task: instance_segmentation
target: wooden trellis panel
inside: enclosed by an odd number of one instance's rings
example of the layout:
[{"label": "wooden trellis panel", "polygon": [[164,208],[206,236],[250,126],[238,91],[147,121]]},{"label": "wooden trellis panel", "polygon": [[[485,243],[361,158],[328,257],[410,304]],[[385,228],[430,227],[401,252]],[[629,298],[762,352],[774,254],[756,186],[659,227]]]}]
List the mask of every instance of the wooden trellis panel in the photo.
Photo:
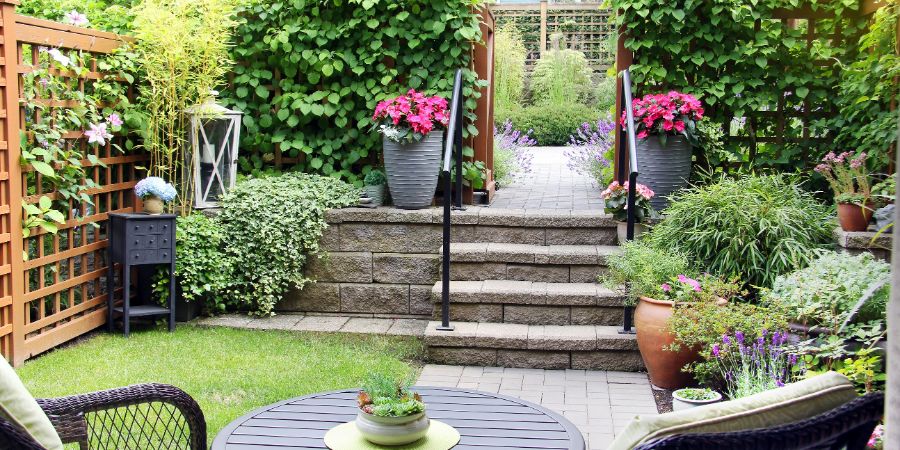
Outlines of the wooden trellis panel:
[{"label": "wooden trellis panel", "polygon": [[499,28],[507,24],[514,24],[522,34],[527,53],[526,67],[529,71],[544,51],[552,48],[551,36],[556,33],[562,34],[567,48],[578,50],[584,52],[592,69],[602,71],[613,65],[615,58],[615,14],[601,3],[549,4],[546,0],[539,3],[519,4],[497,4],[490,7]]},{"label": "wooden trellis panel", "polygon": [[[88,75],[74,82],[82,91],[91,89],[93,80],[105,78],[97,69],[97,59],[119,47],[125,38],[117,35],[16,15],[14,0],[0,0],[2,50],[0,88],[3,100],[0,115],[2,134],[0,144],[0,351],[15,364],[105,324],[106,225],[108,212],[134,212],[135,200],[131,191],[137,180],[137,168],[148,160],[145,154],[123,155],[110,144],[96,148],[89,146],[80,131],[71,131],[64,136],[67,146],[78,146],[86,156],[91,151],[105,166],[82,161],[88,174],[100,187],[87,191],[95,205],[69,201],[69,216],[56,235],[35,228],[24,240],[21,229],[22,203],[36,203],[41,196],[58,197],[52,186],[30,167],[20,166],[19,134],[30,119],[19,102],[26,82],[22,76],[48,54],[39,51],[41,47],[56,48],[65,53],[83,52],[90,54]],[[54,108],[70,107],[69,102],[49,98],[38,100]],[[56,72],[57,77],[67,77],[66,73]]]}]

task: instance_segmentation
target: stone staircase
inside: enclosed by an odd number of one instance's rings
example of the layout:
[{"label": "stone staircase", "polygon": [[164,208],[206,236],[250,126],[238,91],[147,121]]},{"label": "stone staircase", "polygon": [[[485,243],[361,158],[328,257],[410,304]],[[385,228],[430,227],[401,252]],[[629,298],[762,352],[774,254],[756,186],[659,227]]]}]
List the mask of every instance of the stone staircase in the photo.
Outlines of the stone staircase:
[{"label": "stone staircase", "polygon": [[471,207],[465,211],[454,211],[451,216],[451,320],[456,329],[452,332],[436,331],[440,318],[442,209],[410,211],[385,208],[369,209],[352,208],[330,211],[326,219],[330,226],[321,243],[328,257],[311,263],[308,274],[318,282],[288,296],[278,307],[281,312],[381,318],[431,318],[424,333],[429,361],[438,363],[556,369],[563,368],[632,371],[642,370],[643,366],[633,335],[620,335],[624,298],[596,282],[598,276],[605,271],[607,258],[617,252],[615,223],[608,215],[591,211],[522,210]]}]

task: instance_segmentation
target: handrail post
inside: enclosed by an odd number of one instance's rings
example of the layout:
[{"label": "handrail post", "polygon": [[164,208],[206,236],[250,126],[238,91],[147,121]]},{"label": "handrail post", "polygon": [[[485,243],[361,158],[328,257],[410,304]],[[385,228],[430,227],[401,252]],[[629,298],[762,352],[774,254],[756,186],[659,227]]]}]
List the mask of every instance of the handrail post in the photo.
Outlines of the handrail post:
[{"label": "handrail post", "polygon": [[[619,183],[624,183],[626,179],[626,164],[629,169],[627,179],[628,184],[626,218],[626,241],[634,240],[634,231],[636,220],[635,211],[637,178],[639,174],[637,165],[636,144],[633,117],[633,102],[631,88],[630,71],[626,68],[622,73],[622,99],[619,117],[625,116],[625,123],[620,132],[620,142],[628,143],[626,149],[619,149],[618,167],[617,176]],[[633,307],[627,304],[624,308],[623,327],[619,334],[634,334],[632,318]],[[626,163],[626,152],[628,162]]]},{"label": "handrail post", "polygon": [[[450,282],[451,260],[450,248],[451,244],[451,213],[454,201],[461,210],[462,202],[462,143],[463,106],[462,95],[462,69],[458,69],[455,74],[452,97],[450,104],[450,119],[445,137],[441,179],[443,193],[442,254],[441,293],[441,323],[435,330],[442,331],[453,331],[454,327],[450,325]],[[453,197],[452,167],[451,162],[455,155],[456,183],[455,200]]]},{"label": "handrail post", "polygon": [[451,187],[451,178],[450,173],[442,172],[442,180],[444,193],[443,198],[443,226],[442,249],[442,268],[441,279],[442,283],[441,300],[441,325],[436,329],[440,331],[453,331],[454,328],[449,324],[449,309],[450,269],[450,238],[451,208],[451,199],[449,194]]},{"label": "handrail post", "polygon": [[462,95],[462,88],[460,85],[460,93],[459,98],[455,99],[455,106],[458,112],[456,119],[456,124],[454,136],[448,138],[454,139],[456,170],[456,191],[455,206],[458,210],[463,208],[462,194],[463,188],[463,174],[462,170],[463,162],[463,134],[462,130],[464,113]]}]

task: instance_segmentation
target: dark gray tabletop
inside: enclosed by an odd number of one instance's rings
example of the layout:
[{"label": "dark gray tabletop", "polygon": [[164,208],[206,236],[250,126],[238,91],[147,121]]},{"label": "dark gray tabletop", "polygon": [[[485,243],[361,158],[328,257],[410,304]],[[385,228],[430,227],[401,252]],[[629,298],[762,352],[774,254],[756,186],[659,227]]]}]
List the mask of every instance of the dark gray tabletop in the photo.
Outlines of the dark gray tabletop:
[{"label": "dark gray tabletop", "polygon": [[[461,433],[461,439],[455,450],[475,450],[552,449],[585,450],[584,440],[577,427],[557,413],[523,400],[503,395],[452,388],[416,387],[426,403],[428,416],[453,426]],[[315,449],[325,449],[324,436],[329,429],[340,424],[354,420],[357,413],[356,398],[358,390],[349,390],[314,394],[288,400],[260,408],[232,422],[217,435],[212,446],[212,450]]]}]

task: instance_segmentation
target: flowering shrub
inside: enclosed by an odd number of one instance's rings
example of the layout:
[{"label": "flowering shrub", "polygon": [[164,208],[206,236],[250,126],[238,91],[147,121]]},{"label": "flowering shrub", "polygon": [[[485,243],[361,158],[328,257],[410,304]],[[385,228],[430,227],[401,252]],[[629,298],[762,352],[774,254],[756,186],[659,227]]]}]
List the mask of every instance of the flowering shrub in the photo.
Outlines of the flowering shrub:
[{"label": "flowering shrub", "polygon": [[567,149],[564,154],[568,159],[567,165],[569,169],[590,177],[600,186],[609,184],[612,178],[612,168],[610,162],[610,158],[614,143],[613,132],[616,124],[609,118],[597,120],[594,124],[587,122],[581,124],[574,135],[570,135]]},{"label": "flowering shrub", "polygon": [[650,245],[644,240],[626,242],[621,245],[622,250],[621,254],[609,258],[607,262],[609,273],[601,276],[600,281],[611,289],[620,289],[624,288],[629,302],[633,303],[639,297],[661,298],[662,294],[661,285],[671,278],[688,270],[689,263],[685,254],[677,251],[670,251],[657,248]]},{"label": "flowering shrub", "polygon": [[[683,135],[693,143],[697,143],[696,128],[696,122],[703,118],[704,110],[699,100],[692,95],[680,93],[676,91],[671,91],[666,94],[649,94],[633,102],[633,117],[638,139],[645,139],[651,134],[659,135],[664,141],[666,135]],[[625,127],[627,118],[624,110],[621,119],[621,124]]]},{"label": "flowering shrub", "polygon": [[[627,220],[627,210],[629,183],[627,180],[624,184],[619,184],[618,181],[614,181],[600,194],[604,201],[604,209],[607,214],[612,214],[615,220],[622,221]],[[653,191],[645,185],[637,184],[635,191],[635,218],[637,222],[642,222],[649,218],[652,210],[650,199],[655,195]]]},{"label": "flowering shrub", "polygon": [[447,99],[437,96],[426,97],[423,93],[410,89],[407,94],[379,102],[372,117],[373,122],[379,131],[390,140],[399,143],[409,143],[419,141],[438,126],[446,126],[449,120]]},{"label": "flowering shrub", "polygon": [[826,179],[834,192],[836,202],[862,205],[871,198],[871,190],[868,178],[869,176],[866,166],[867,153],[863,152],[856,155],[852,152],[843,152],[839,154],[830,152],[823,157],[821,163],[815,166],[814,170]]},{"label": "flowering shrub", "polygon": [[661,299],[679,302],[691,302],[724,303],[733,298],[744,294],[737,278],[727,280],[707,274],[703,274],[695,279],[684,274],[680,274],[660,285]]},{"label": "flowering shrub", "polygon": [[530,135],[530,131],[523,132],[514,128],[512,122],[507,119],[501,129],[494,127],[494,177],[497,183],[504,186],[511,182],[514,177],[531,171],[533,155],[527,148],[538,144]]},{"label": "flowering shrub", "polygon": [[134,189],[136,196],[142,199],[145,199],[152,196],[159,198],[164,202],[169,202],[177,196],[177,192],[173,185],[158,177],[148,177],[138,182],[135,186]]},{"label": "flowering shrub", "polygon": [[725,382],[727,395],[732,399],[737,399],[783,386],[793,380],[795,373],[801,371],[794,367],[798,364],[797,356],[787,352],[787,333],[778,331],[770,335],[764,328],[759,337],[754,341],[746,340],[743,332],[737,330],[733,336],[728,334],[722,336],[721,342],[713,343],[709,352],[716,362]]}]

